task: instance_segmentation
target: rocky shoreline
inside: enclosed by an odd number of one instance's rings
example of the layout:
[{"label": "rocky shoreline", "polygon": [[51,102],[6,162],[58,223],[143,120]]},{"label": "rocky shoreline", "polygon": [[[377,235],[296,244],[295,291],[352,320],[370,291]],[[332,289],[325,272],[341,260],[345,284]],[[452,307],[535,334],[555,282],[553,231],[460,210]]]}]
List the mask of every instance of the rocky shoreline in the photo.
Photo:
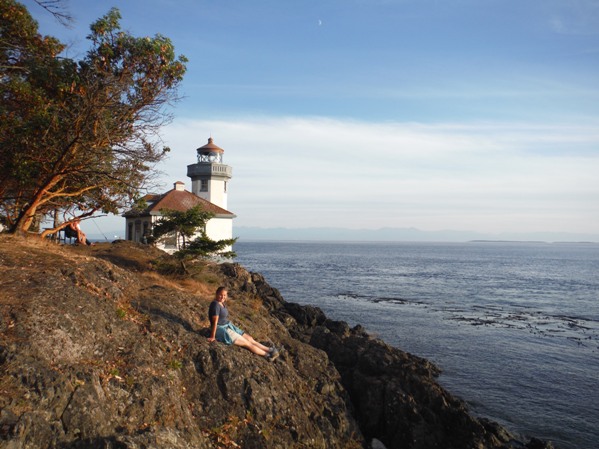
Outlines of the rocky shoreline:
[{"label": "rocky shoreline", "polygon": [[[36,241],[0,236],[0,448],[7,448],[113,448],[124,449],[159,448],[369,448],[374,440],[389,449],[552,448],[551,444],[533,438],[524,442],[494,422],[471,416],[464,403],[444,390],[435,380],[440,370],[428,361],[389,346],[357,326],[351,329],[346,323],[328,319],[318,308],[289,303],[259,273],[250,273],[238,264],[200,264],[190,268],[191,274],[177,274],[173,262],[157,250],[125,241],[86,247],[65,247]],[[242,349],[207,342],[206,309],[215,288],[222,283],[230,289],[230,308],[235,322],[259,339],[271,338],[284,348],[282,355],[272,364]]]},{"label": "rocky shoreline", "polygon": [[378,439],[388,448],[551,448],[553,444],[533,438],[526,443],[517,439],[497,423],[470,415],[465,404],[445,391],[434,379],[441,373],[438,367],[426,360],[390,346],[379,339],[371,337],[360,325],[351,329],[347,323],[328,319],[319,308],[286,302],[277,289],[270,286],[261,274],[248,272],[239,265],[223,264],[223,271],[231,281],[229,285],[240,290],[256,294],[262,299],[273,315],[283,322],[293,337],[324,351],[341,375],[341,383],[349,394],[360,429],[367,440]]}]

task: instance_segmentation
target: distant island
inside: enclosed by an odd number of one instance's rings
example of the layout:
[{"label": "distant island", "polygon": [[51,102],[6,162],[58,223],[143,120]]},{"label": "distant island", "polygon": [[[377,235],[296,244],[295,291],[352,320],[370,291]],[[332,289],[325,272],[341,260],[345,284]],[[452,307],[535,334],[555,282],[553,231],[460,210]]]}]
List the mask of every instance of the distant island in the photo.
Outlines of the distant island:
[{"label": "distant island", "polygon": [[590,234],[555,232],[515,233],[486,234],[473,231],[449,230],[427,231],[411,228],[352,229],[337,227],[289,228],[269,228],[234,226],[234,235],[242,240],[333,241],[364,241],[371,242],[382,241],[433,242],[505,242],[566,243],[599,243],[599,234]]},{"label": "distant island", "polygon": [[544,244],[548,243],[548,242],[536,240],[471,240],[470,243],[521,243],[540,244]]},{"label": "distant island", "polygon": [[556,244],[597,244],[596,242],[588,241],[562,241],[550,242],[535,240],[472,240],[468,242],[475,243],[518,243],[541,244],[545,244],[549,243]]},{"label": "distant island", "polygon": [[[287,228],[280,227],[270,228],[239,226],[234,225],[233,235],[241,241],[323,241],[340,242],[344,241],[367,242],[453,242],[457,243],[476,242],[509,242],[532,243],[584,243],[588,244],[599,243],[599,234],[590,234],[555,232],[511,233],[489,234],[465,230],[449,230],[427,231],[414,228],[392,228],[388,227],[376,229],[354,229],[335,227]],[[105,242],[122,239],[123,230],[109,230],[96,235],[91,228],[88,236],[94,241]]]}]

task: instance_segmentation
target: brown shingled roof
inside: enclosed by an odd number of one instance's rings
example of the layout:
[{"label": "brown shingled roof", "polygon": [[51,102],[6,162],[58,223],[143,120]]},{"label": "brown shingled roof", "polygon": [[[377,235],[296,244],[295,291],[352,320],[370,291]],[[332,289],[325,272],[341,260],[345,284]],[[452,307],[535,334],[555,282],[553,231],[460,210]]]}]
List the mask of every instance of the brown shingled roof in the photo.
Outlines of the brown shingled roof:
[{"label": "brown shingled roof", "polygon": [[188,191],[173,189],[163,194],[148,194],[142,198],[149,204],[145,210],[137,212],[131,211],[126,212],[124,216],[160,215],[160,210],[165,209],[174,210],[183,212],[197,205],[201,205],[203,210],[210,212],[216,216],[221,217],[226,216],[235,217],[234,214]]}]

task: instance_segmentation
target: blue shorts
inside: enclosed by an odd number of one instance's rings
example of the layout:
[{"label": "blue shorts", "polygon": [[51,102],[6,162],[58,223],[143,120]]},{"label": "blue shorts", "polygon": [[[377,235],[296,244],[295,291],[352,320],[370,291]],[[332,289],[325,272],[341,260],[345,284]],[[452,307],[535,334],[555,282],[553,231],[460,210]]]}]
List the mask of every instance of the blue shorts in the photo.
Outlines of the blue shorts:
[{"label": "blue shorts", "polygon": [[230,322],[225,325],[217,325],[215,337],[217,341],[230,345],[234,343],[235,340],[245,333],[245,332]]}]

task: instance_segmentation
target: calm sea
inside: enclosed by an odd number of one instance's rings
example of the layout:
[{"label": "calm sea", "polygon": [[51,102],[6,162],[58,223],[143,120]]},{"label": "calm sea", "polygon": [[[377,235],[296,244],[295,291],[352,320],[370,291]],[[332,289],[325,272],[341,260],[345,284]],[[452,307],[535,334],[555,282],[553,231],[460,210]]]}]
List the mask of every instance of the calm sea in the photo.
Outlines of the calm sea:
[{"label": "calm sea", "polygon": [[444,371],[439,380],[450,392],[466,401],[474,414],[495,420],[517,434],[551,440],[562,449],[599,449],[599,244],[493,243],[333,243],[311,242],[241,242],[236,243],[237,261],[251,271],[260,272],[288,301],[319,306],[331,319],[347,321],[351,325],[360,324],[390,344],[434,362]]}]

